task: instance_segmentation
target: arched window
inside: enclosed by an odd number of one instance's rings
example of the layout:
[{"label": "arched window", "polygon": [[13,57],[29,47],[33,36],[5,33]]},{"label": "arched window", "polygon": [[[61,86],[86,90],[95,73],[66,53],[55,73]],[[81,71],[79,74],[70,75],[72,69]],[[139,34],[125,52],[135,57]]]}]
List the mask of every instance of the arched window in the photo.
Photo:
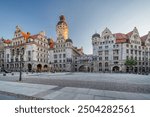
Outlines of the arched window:
[{"label": "arched window", "polygon": [[105,67],[108,67],[108,62],[106,62],[105,65]]},{"label": "arched window", "polygon": [[102,63],[99,63],[99,67],[102,67]]},{"label": "arched window", "polygon": [[17,49],[17,55],[19,55],[19,49]]}]

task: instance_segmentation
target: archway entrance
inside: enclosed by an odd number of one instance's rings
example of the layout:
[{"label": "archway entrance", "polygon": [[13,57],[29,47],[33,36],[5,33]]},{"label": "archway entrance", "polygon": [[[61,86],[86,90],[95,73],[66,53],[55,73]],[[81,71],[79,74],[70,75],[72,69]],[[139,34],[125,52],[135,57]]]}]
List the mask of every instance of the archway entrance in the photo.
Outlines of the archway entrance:
[{"label": "archway entrance", "polygon": [[79,72],[90,72],[90,68],[88,66],[84,65],[83,65],[79,67]]},{"label": "archway entrance", "polygon": [[44,65],[44,71],[48,71],[48,65]]},{"label": "archway entrance", "polygon": [[114,72],[119,72],[119,70],[120,70],[118,66],[114,66],[112,70]]},{"label": "archway entrance", "polygon": [[130,70],[129,71],[129,67],[128,68],[127,66],[126,71],[128,74]]},{"label": "archway entrance", "polygon": [[138,71],[137,67],[134,68],[134,73],[137,73]]},{"label": "archway entrance", "polygon": [[43,65],[39,64],[37,66],[37,72],[41,72],[42,68],[42,66]]},{"label": "archway entrance", "polygon": [[28,64],[28,72],[31,72],[32,70],[32,65],[30,64]]}]

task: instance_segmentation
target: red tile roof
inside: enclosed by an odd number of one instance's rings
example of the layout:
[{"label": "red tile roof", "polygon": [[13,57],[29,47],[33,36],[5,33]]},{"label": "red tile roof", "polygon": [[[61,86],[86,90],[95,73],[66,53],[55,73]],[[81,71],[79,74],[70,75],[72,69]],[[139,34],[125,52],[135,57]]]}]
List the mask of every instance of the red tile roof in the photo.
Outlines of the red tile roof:
[{"label": "red tile roof", "polygon": [[116,33],[114,34],[113,34],[116,38],[117,39],[128,39],[127,35],[122,33]]},{"label": "red tile roof", "polygon": [[38,37],[39,34],[34,34],[36,35],[31,35],[30,38],[34,39]]},{"label": "red tile roof", "polygon": [[144,43],[145,42],[148,36],[148,34],[143,36],[142,35],[141,39]]},{"label": "red tile roof", "polygon": [[130,32],[126,34],[128,37],[132,37],[131,36],[133,33],[133,31]]},{"label": "red tile roof", "polygon": [[8,40],[4,40],[4,43],[9,44],[12,42],[11,40],[7,39]]},{"label": "red tile roof", "polygon": [[128,37],[126,34],[120,33],[114,33],[116,34],[112,34],[114,35],[116,39],[116,43],[127,43],[129,38]]}]

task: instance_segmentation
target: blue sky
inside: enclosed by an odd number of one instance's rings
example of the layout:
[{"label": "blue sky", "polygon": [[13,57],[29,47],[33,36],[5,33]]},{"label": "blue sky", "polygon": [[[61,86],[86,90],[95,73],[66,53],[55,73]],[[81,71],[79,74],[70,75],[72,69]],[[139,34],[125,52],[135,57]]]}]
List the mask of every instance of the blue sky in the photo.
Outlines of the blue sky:
[{"label": "blue sky", "polygon": [[66,16],[66,19],[69,26],[69,36],[73,41],[75,46],[79,47],[83,46],[85,54],[92,54],[92,49],[91,38],[92,34],[96,32],[101,33],[107,26],[113,33],[120,32],[126,33],[132,30],[136,26],[139,30],[140,35],[147,34],[150,29],[150,0],[0,0],[0,37],[11,39],[13,35],[16,25],[20,25],[24,31],[30,31],[32,35],[44,30],[48,37],[53,37],[56,41],[56,25],[59,19],[59,16],[62,14]]}]

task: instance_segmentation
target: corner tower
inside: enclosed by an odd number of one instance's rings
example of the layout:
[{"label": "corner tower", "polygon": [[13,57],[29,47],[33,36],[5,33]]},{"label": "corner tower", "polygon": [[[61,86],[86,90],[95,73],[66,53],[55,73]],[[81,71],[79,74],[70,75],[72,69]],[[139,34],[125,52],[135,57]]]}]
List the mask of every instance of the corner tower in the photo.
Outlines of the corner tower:
[{"label": "corner tower", "polygon": [[59,18],[59,22],[57,23],[56,28],[57,38],[60,39],[58,38],[63,38],[64,40],[68,39],[68,26],[66,22],[64,14],[63,16],[62,14]]}]

